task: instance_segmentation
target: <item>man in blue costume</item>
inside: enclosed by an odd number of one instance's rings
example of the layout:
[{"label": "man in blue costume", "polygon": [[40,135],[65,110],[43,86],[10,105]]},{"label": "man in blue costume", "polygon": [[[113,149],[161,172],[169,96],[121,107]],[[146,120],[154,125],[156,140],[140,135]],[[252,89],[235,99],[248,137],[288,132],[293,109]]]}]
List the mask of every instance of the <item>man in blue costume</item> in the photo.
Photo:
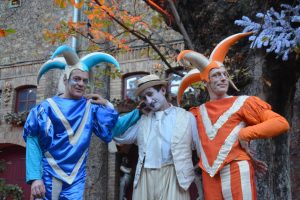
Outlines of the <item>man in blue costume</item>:
[{"label": "man in blue costume", "polygon": [[[60,46],[54,53],[51,60],[45,63],[40,70],[38,76],[38,82],[44,73],[51,69],[56,68],[65,70],[64,77],[65,90],[63,94],[59,96],[55,96],[47,99],[32,109],[24,126],[24,132],[23,136],[26,142],[26,181],[31,184],[31,188],[32,198],[37,199],[83,199],[84,187],[86,176],[85,168],[92,131],[102,140],[107,143],[111,141],[112,137],[111,130],[114,126],[118,118],[118,115],[109,102],[101,98],[91,100],[84,97],[84,93],[88,83],[89,77],[88,72],[90,68],[102,62],[107,62],[113,64],[119,68],[118,62],[111,56],[107,54],[98,52],[89,54],[80,60],[74,50],[67,46]],[[65,58],[53,58],[62,53]]]}]

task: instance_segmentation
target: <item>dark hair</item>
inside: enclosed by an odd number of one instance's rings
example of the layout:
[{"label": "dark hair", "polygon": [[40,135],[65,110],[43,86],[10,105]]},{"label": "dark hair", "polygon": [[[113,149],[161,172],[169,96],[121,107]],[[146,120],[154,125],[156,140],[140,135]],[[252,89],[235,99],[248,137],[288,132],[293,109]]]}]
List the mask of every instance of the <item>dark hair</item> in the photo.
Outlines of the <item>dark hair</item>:
[{"label": "dark hair", "polygon": [[155,90],[159,92],[162,88],[165,88],[166,93],[165,94],[166,99],[168,99],[169,95],[168,91],[168,87],[166,85],[160,84],[162,85],[158,85],[152,86]]},{"label": "dark hair", "polygon": [[156,86],[152,86],[155,90],[160,91],[160,89],[165,85],[154,85]]}]

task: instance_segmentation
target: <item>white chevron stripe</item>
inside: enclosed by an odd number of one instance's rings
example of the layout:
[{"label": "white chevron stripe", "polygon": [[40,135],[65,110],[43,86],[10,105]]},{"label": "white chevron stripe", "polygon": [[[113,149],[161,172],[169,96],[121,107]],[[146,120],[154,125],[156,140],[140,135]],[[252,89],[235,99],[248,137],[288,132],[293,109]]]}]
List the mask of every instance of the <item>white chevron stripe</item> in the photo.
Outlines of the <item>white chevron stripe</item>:
[{"label": "white chevron stripe", "polygon": [[215,124],[212,125],[212,123],[209,117],[204,103],[200,107],[200,111],[204,127],[205,127],[206,133],[210,140],[213,140],[215,137],[218,131],[227,121],[233,114],[239,110],[249,96],[239,96],[228,110],[221,115],[218,119]]},{"label": "white chevron stripe", "polygon": [[91,102],[89,101],[87,102],[84,115],[79,127],[75,134],[71,126],[68,121],[65,117],[61,111],[58,107],[56,103],[50,98],[47,99],[47,100],[55,112],[61,120],[67,132],[70,144],[74,146],[78,141],[78,140],[82,134],[84,126],[86,123],[88,116],[88,115],[90,108]]},{"label": "white chevron stripe", "polygon": [[215,175],[219,168],[226,158],[232,148],[232,147],[237,140],[238,138],[238,134],[241,128],[245,127],[245,123],[244,122],[240,122],[230,133],[226,139],[224,143],[220,149],[219,153],[217,156],[217,157],[212,166],[209,165],[206,154],[205,154],[201,141],[200,142],[200,147],[201,157],[203,165],[208,173],[212,177]]},{"label": "white chevron stripe", "polygon": [[63,180],[69,184],[72,184],[83,162],[87,152],[87,148],[77,163],[74,168],[70,175],[67,175],[58,165],[52,155],[48,151],[44,154],[49,164],[52,168]]}]

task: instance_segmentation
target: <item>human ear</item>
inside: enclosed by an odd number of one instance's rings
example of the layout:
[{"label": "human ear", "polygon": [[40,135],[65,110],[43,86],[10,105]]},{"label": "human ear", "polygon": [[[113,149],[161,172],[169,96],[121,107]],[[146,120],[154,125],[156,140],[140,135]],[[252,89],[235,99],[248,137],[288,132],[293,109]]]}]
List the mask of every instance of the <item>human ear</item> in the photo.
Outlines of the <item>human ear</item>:
[{"label": "human ear", "polygon": [[63,79],[64,85],[66,85],[68,80],[67,79],[66,75],[64,75]]},{"label": "human ear", "polygon": [[162,86],[161,91],[165,96],[166,92],[166,89],[167,88],[163,87]]}]

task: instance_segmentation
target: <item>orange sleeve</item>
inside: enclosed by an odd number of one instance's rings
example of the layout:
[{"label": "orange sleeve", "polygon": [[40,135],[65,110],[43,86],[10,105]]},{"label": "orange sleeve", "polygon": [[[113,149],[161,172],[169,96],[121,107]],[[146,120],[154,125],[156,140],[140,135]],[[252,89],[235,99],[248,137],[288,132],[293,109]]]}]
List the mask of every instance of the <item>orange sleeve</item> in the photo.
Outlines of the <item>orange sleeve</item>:
[{"label": "orange sleeve", "polygon": [[271,106],[257,97],[249,97],[245,104],[241,110],[244,119],[248,126],[242,129],[239,134],[239,139],[247,141],[260,138],[268,138],[276,136],[285,132],[289,129],[289,125],[286,119],[280,115],[276,113],[271,110]]}]

